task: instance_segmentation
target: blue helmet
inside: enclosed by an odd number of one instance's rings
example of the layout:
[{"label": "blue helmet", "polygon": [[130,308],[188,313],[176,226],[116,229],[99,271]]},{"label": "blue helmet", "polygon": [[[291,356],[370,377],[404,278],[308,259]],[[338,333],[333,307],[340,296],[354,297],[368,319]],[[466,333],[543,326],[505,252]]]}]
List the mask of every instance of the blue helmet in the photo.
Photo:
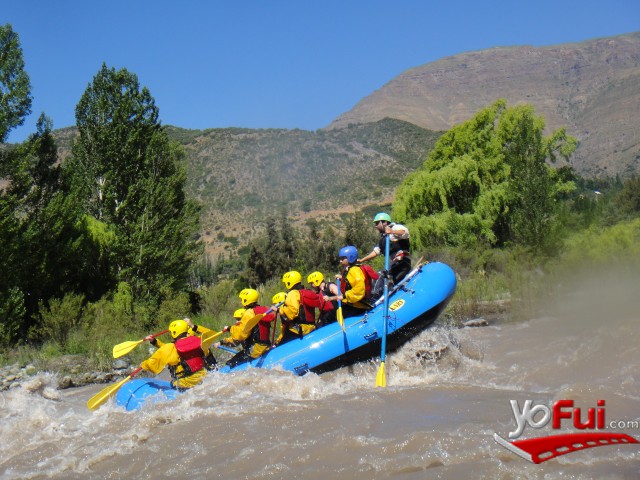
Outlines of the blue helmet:
[{"label": "blue helmet", "polygon": [[346,257],[349,263],[355,263],[358,258],[358,251],[356,247],[354,246],[345,246],[339,250],[339,258]]}]

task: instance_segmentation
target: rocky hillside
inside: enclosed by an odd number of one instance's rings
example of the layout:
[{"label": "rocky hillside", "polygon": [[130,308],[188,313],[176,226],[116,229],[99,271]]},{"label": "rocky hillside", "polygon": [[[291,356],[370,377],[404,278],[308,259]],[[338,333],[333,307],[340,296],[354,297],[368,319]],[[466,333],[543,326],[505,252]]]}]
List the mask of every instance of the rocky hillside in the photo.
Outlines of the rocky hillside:
[{"label": "rocky hillside", "polygon": [[[223,129],[189,130],[171,126],[166,127],[169,137],[183,145],[186,151],[187,193],[202,205],[202,238],[211,254],[232,253],[244,245],[263,226],[265,218],[284,213],[299,227],[311,218],[318,221],[336,222],[341,214],[390,205],[396,188],[408,174],[422,164],[442,132],[434,132],[401,120],[384,119],[376,122],[320,131],[227,128]],[[77,133],[75,126],[54,131],[58,147],[58,153],[62,161],[71,154],[71,144]]]},{"label": "rocky hillside", "polygon": [[496,48],[459,54],[408,70],[392,80],[336,119],[328,128],[341,128],[350,124],[373,122],[386,117],[404,120],[431,130],[444,130],[471,117],[476,111],[500,98],[506,98],[510,105],[522,102],[532,103],[539,114],[545,117],[549,128],[566,126],[570,134],[578,138],[580,144],[573,160],[573,166],[579,174],[587,177],[640,174],[640,123],[637,116],[640,111],[640,32],[570,44],[536,48],[527,46]]},{"label": "rocky hillside", "polygon": [[168,127],[169,135],[186,147],[188,158],[188,191],[203,204],[203,237],[214,252],[244,244],[265,217],[285,212],[295,221],[302,223],[308,218],[333,222],[339,214],[359,210],[364,207],[391,203],[395,189],[408,173],[421,165],[440,134],[403,121],[385,119],[377,122],[323,131],[264,129],[259,130],[232,128],[197,131]]}]

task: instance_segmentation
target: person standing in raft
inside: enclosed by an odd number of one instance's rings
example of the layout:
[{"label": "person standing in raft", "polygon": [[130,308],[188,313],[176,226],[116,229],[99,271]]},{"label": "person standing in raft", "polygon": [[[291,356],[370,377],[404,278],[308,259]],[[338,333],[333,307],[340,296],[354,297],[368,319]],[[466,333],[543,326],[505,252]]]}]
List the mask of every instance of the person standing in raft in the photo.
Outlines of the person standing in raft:
[{"label": "person standing in raft", "polygon": [[257,316],[261,314],[265,314],[269,309],[269,307],[258,305],[259,293],[256,289],[246,288],[241,291],[239,295],[244,311],[236,310],[234,316],[241,313],[240,320],[233,326],[223,328],[228,330],[230,334],[230,338],[225,338],[215,345],[235,346],[242,345],[242,350],[228,361],[227,365],[233,366],[253,358],[258,358],[267,352],[271,347],[270,334],[272,325],[276,317],[274,313],[269,313],[259,318]]},{"label": "person standing in raft", "polygon": [[357,260],[360,263],[366,262],[381,254],[385,255],[386,236],[389,236],[390,244],[389,251],[390,261],[389,273],[394,284],[398,284],[411,270],[409,231],[405,226],[391,222],[391,218],[387,213],[381,212],[376,215],[373,220],[375,227],[380,232],[380,239],[378,243],[369,254]]},{"label": "person standing in raft", "polygon": [[300,338],[315,330],[315,308],[322,310],[324,303],[322,296],[313,291],[303,288],[302,283],[302,277],[300,273],[296,271],[289,271],[283,275],[282,280],[288,291],[286,295],[285,302],[280,308],[279,312],[281,320],[281,332],[276,344],[279,345],[295,339]]},{"label": "person standing in raft", "polygon": [[172,378],[171,384],[174,389],[185,390],[202,383],[207,371],[215,366],[215,359],[210,353],[206,355],[202,348],[201,339],[195,333],[205,333],[212,330],[203,327],[194,325],[189,318],[182,320],[175,320],[167,327],[174,341],[166,344],[156,338],[148,340],[159,349],[150,357],[141,364],[141,368],[157,375],[167,366]]},{"label": "person standing in raft", "polygon": [[336,284],[332,282],[326,282],[324,276],[321,272],[317,271],[308,275],[307,281],[315,292],[322,296],[324,301],[324,305],[320,311],[316,324],[316,328],[319,328],[330,323],[337,321],[336,313],[338,306],[337,298],[338,299],[339,292]]},{"label": "person standing in raft", "polygon": [[[346,318],[363,314],[367,310],[372,307],[367,301],[367,294],[371,287],[368,279],[361,267],[357,264],[358,256],[358,249],[354,246],[345,246],[339,250],[339,259],[342,270],[342,274],[336,275],[336,279],[340,280],[340,294],[336,299],[342,300],[342,305],[343,317]],[[333,296],[328,298],[333,301]]]}]

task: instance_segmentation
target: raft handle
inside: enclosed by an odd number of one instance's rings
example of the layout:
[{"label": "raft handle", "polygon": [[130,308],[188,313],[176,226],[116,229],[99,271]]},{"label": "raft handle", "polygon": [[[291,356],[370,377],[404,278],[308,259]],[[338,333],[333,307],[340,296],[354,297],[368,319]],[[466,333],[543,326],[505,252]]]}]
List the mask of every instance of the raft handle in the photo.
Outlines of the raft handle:
[{"label": "raft handle", "polygon": [[294,367],[294,370],[296,374],[301,375],[309,371],[309,368],[308,363],[304,363],[300,365]]},{"label": "raft handle", "polygon": [[373,332],[364,336],[365,340],[370,341],[372,341],[380,337],[376,331]]}]

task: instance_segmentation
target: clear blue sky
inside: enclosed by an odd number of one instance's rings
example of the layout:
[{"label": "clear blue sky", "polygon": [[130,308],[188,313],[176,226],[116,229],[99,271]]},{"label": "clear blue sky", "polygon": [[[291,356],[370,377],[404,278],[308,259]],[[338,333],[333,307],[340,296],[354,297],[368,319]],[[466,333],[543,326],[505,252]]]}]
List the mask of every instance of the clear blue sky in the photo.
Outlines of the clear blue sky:
[{"label": "clear blue sky", "polygon": [[110,67],[125,68],[137,75],[141,84],[149,88],[159,108],[162,123],[197,129],[225,127],[320,129],[405,70],[462,52],[501,46],[525,45],[544,46],[640,31],[640,0],[429,1],[425,0],[280,0],[228,1],[180,0],[122,0],[92,1],[0,0],[0,23],[10,23],[20,37],[28,73],[32,81],[33,112],[23,126],[13,131],[8,141],[21,141],[34,131],[37,117],[44,111],[58,128],[75,125],[74,107],[103,62]]}]

